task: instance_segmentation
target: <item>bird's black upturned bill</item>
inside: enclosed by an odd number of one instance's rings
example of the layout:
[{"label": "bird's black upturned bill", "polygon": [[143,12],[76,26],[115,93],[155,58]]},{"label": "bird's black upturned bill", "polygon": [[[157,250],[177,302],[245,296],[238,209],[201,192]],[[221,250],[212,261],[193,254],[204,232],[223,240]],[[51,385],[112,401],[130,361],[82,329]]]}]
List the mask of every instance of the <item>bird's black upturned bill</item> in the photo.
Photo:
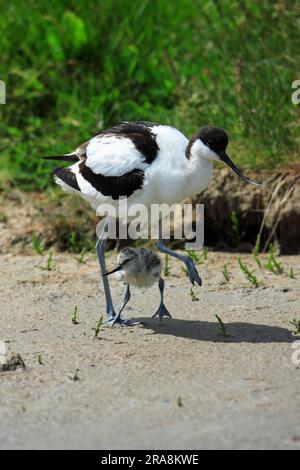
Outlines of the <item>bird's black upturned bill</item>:
[{"label": "bird's black upturned bill", "polygon": [[117,266],[117,267],[111,270],[112,271],[108,271],[105,273],[101,275],[103,276],[108,276],[114,273],[119,271],[120,269],[121,271],[122,266]]},{"label": "bird's black upturned bill", "polygon": [[246,182],[253,185],[258,186],[262,185],[261,184],[252,180],[244,175],[243,174],[236,166],[225,152],[219,152],[218,154],[221,160],[222,161],[232,168],[235,173],[242,179]]}]

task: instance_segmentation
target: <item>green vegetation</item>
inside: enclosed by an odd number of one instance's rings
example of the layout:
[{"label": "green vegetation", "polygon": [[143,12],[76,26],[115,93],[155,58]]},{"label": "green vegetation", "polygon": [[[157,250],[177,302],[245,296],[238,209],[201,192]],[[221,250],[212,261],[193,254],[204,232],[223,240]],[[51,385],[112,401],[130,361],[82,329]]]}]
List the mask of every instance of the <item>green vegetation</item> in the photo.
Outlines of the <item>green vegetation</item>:
[{"label": "green vegetation", "polygon": [[289,273],[289,277],[292,279],[296,279],[296,278],[293,268],[290,268]]},{"label": "green vegetation", "polygon": [[38,357],[38,364],[40,365],[44,365],[43,359],[41,354],[39,354]]},{"label": "green vegetation", "polygon": [[266,265],[264,267],[269,270],[276,274],[282,274],[284,271],[284,269],[282,265],[276,258],[275,253],[274,255],[273,245],[271,244],[269,245],[268,254],[268,261]]},{"label": "green vegetation", "polygon": [[195,264],[200,264],[201,262],[201,260],[202,254],[199,255],[195,250],[186,250],[186,254],[193,260]]},{"label": "green vegetation", "polygon": [[262,268],[262,264],[260,259],[259,258],[258,252],[257,252],[255,248],[252,253],[253,255],[253,257],[255,261],[259,268]]},{"label": "green vegetation", "polygon": [[32,246],[36,253],[40,255],[42,255],[44,251],[44,248],[39,237],[33,231],[32,236]]},{"label": "green vegetation", "polygon": [[165,277],[166,277],[170,274],[169,261],[169,257],[166,253],[164,259],[163,272]]},{"label": "green vegetation", "polygon": [[74,325],[78,325],[79,323],[78,318],[77,320],[78,314],[78,307],[77,304],[74,308],[72,315],[72,322]]},{"label": "green vegetation", "polygon": [[230,337],[230,335],[226,326],[223,322],[221,318],[216,314],[215,316],[217,319],[219,323],[219,334],[224,337]]},{"label": "green vegetation", "polygon": [[254,287],[258,287],[259,285],[259,283],[256,276],[254,275],[255,271],[256,270],[251,270],[245,262],[244,264],[240,258],[238,258],[238,262],[241,270],[244,274],[245,276]]},{"label": "green vegetation", "polygon": [[299,23],[300,9],[298,1],[242,0],[172,0],[104,0],[100,2],[85,0],[53,0],[49,2],[38,0],[0,0],[0,46],[1,52],[0,79],[7,83],[7,105],[0,105],[0,143],[1,157],[0,180],[2,186],[10,183],[26,189],[44,189],[53,183],[50,173],[55,164],[43,161],[42,156],[67,152],[102,129],[121,120],[143,119],[175,124],[189,136],[203,125],[213,123],[228,130],[231,137],[230,153],[235,161],[254,167],[279,164],[286,160],[291,160],[299,145],[299,108],[291,103],[291,83],[299,77]]},{"label": "green vegetation", "polygon": [[197,297],[197,296],[192,288],[190,288],[190,292],[191,300],[194,301],[199,301],[199,297]]},{"label": "green vegetation", "polygon": [[91,329],[95,332],[94,337],[94,338],[98,338],[99,333],[102,326],[104,322],[103,321],[103,316],[101,316],[97,323],[96,327],[94,327]]},{"label": "green vegetation", "polygon": [[6,224],[8,221],[8,217],[2,212],[0,212],[0,223]]},{"label": "green vegetation", "polygon": [[236,247],[239,247],[241,243],[242,239],[245,234],[243,231],[241,234],[240,223],[239,219],[235,211],[232,211],[230,218],[232,226],[233,236],[233,240]]},{"label": "green vegetation", "polygon": [[230,280],[230,273],[229,273],[227,264],[225,264],[222,271],[223,276],[226,282],[229,282]]},{"label": "green vegetation", "polygon": [[293,334],[296,335],[300,334],[300,321],[294,318],[293,321],[288,322],[294,327]]},{"label": "green vegetation", "polygon": [[202,253],[203,259],[205,262],[208,258],[208,249],[207,247],[203,247],[203,251]]},{"label": "green vegetation", "polygon": [[85,264],[86,262],[84,258],[86,253],[87,249],[84,247],[81,252],[80,254],[81,255],[77,257],[77,256],[75,257],[76,261],[80,264]]},{"label": "green vegetation", "polygon": [[53,254],[54,253],[50,252],[47,258],[46,265],[47,266],[40,266],[40,269],[44,270],[49,271],[53,270],[54,266],[53,258]]}]

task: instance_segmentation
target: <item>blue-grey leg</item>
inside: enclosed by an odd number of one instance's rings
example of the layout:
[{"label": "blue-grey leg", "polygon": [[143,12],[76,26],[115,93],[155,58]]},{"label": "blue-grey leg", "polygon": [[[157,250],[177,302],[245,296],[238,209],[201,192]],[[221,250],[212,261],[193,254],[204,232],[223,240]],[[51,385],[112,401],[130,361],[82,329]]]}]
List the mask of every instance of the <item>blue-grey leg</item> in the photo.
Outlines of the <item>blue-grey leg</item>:
[{"label": "blue-grey leg", "polygon": [[[105,233],[102,233],[99,238],[96,245],[96,250],[100,266],[101,271],[104,290],[106,305],[107,320],[106,320],[105,324],[112,326],[117,323],[123,326],[128,326],[136,323],[129,320],[125,320],[120,317],[120,313],[116,314],[113,304],[110,290],[108,277],[105,275],[107,272],[105,260],[104,238],[103,235]],[[105,232],[108,227],[108,223],[106,223],[102,231]]]},{"label": "blue-grey leg", "polygon": [[168,255],[176,258],[185,263],[188,275],[190,282],[194,285],[195,281],[198,285],[202,286],[202,281],[200,277],[192,259],[188,256],[182,255],[170,249],[164,244],[162,236],[162,222],[160,219],[159,224],[159,239],[157,243],[157,247],[159,251]]},{"label": "blue-grey leg", "polygon": [[169,312],[166,308],[164,304],[163,298],[164,294],[164,286],[165,284],[163,278],[160,278],[158,284],[160,292],[160,298],[161,298],[159,307],[155,314],[151,317],[153,318],[157,316],[159,316],[160,321],[162,321],[163,317],[166,316],[170,318],[172,318],[170,313]]},{"label": "blue-grey leg", "polygon": [[118,322],[121,321],[121,322],[125,322],[125,325],[140,325],[141,322],[136,321],[132,320],[124,320],[121,316],[124,309],[128,303],[131,297],[130,287],[128,283],[126,289],[126,291],[124,297],[123,304],[119,311],[119,312],[114,318],[111,324],[113,325]]},{"label": "blue-grey leg", "polygon": [[[131,297],[130,287],[128,284],[127,286],[124,297],[123,304],[118,313],[114,318],[113,323],[113,324],[117,322],[120,317],[121,319],[121,315],[126,306],[129,301]],[[133,322],[132,324],[134,324]]]}]

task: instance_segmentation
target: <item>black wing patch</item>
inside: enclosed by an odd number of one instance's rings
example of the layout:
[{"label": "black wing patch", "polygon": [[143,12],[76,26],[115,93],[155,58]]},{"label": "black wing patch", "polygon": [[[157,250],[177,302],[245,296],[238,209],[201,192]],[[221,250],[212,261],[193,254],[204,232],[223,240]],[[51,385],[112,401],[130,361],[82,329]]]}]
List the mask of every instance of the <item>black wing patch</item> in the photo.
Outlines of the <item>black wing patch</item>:
[{"label": "black wing patch", "polygon": [[156,158],[159,148],[155,139],[155,137],[151,132],[151,127],[153,127],[154,123],[140,122],[125,122],[101,132],[100,136],[111,135],[122,138],[127,138],[131,140],[139,152],[144,156],[145,160],[148,164],[152,163],[155,158]]},{"label": "black wing patch", "polygon": [[58,177],[66,184],[74,189],[80,192],[80,188],[77,182],[76,175],[68,168],[62,168],[58,167],[53,170],[53,175],[57,176]]},{"label": "black wing patch", "polygon": [[136,169],[132,171],[121,176],[106,176],[99,174],[95,174],[83,161],[79,166],[80,172],[83,177],[98,191],[105,196],[109,196],[115,200],[121,197],[128,197],[132,195],[135,191],[142,188],[144,179],[144,171]]}]

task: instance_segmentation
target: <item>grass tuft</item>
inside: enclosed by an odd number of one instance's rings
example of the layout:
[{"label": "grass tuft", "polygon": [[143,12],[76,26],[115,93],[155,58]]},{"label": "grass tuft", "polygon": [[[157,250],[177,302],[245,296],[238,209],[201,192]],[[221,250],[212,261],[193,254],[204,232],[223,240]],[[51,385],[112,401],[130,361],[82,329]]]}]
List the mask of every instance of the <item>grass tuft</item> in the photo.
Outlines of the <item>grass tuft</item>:
[{"label": "grass tuft", "polygon": [[217,319],[219,323],[219,334],[224,337],[230,337],[230,334],[227,327],[226,326],[223,322],[221,318],[216,314],[215,316]]},{"label": "grass tuft", "polygon": [[91,329],[95,332],[94,337],[95,338],[97,338],[101,329],[102,326],[104,322],[103,321],[103,316],[101,316],[97,323],[96,327],[94,327]]},{"label": "grass tuft", "polygon": [[193,289],[194,288],[190,288],[190,292],[191,300],[194,301],[199,301],[199,299],[195,293]]},{"label": "grass tuft", "polygon": [[79,323],[78,319],[77,321],[78,313],[78,307],[77,304],[74,308],[72,315],[72,322],[74,325],[78,325]]},{"label": "grass tuft", "polygon": [[46,264],[46,266],[40,266],[40,269],[48,271],[50,271],[54,269],[53,254],[54,253],[50,252],[47,259]]},{"label": "grass tuft", "polygon": [[229,282],[230,280],[231,275],[230,274],[228,270],[228,267],[226,263],[223,268],[222,273],[226,282]]},{"label": "grass tuft", "polygon": [[33,232],[31,237],[32,243],[33,248],[37,254],[42,255],[44,251],[44,248],[41,242],[40,237],[39,237]]},{"label": "grass tuft", "polygon": [[293,333],[295,335],[296,335],[300,334],[300,321],[295,319],[295,317],[293,320],[289,322],[294,328]]},{"label": "grass tuft", "polygon": [[245,276],[254,287],[259,287],[259,283],[255,275],[254,276],[255,270],[250,270],[250,269],[245,262],[244,264],[240,258],[238,258],[239,265],[241,270],[244,274]]},{"label": "grass tuft", "polygon": [[163,272],[165,277],[169,276],[170,272],[169,265],[169,257],[166,253],[164,259]]},{"label": "grass tuft", "polygon": [[269,245],[268,254],[268,260],[267,264],[264,265],[265,269],[269,270],[276,274],[282,274],[284,271],[284,269],[282,265],[276,258],[275,253],[274,255],[273,245],[271,244]]}]

